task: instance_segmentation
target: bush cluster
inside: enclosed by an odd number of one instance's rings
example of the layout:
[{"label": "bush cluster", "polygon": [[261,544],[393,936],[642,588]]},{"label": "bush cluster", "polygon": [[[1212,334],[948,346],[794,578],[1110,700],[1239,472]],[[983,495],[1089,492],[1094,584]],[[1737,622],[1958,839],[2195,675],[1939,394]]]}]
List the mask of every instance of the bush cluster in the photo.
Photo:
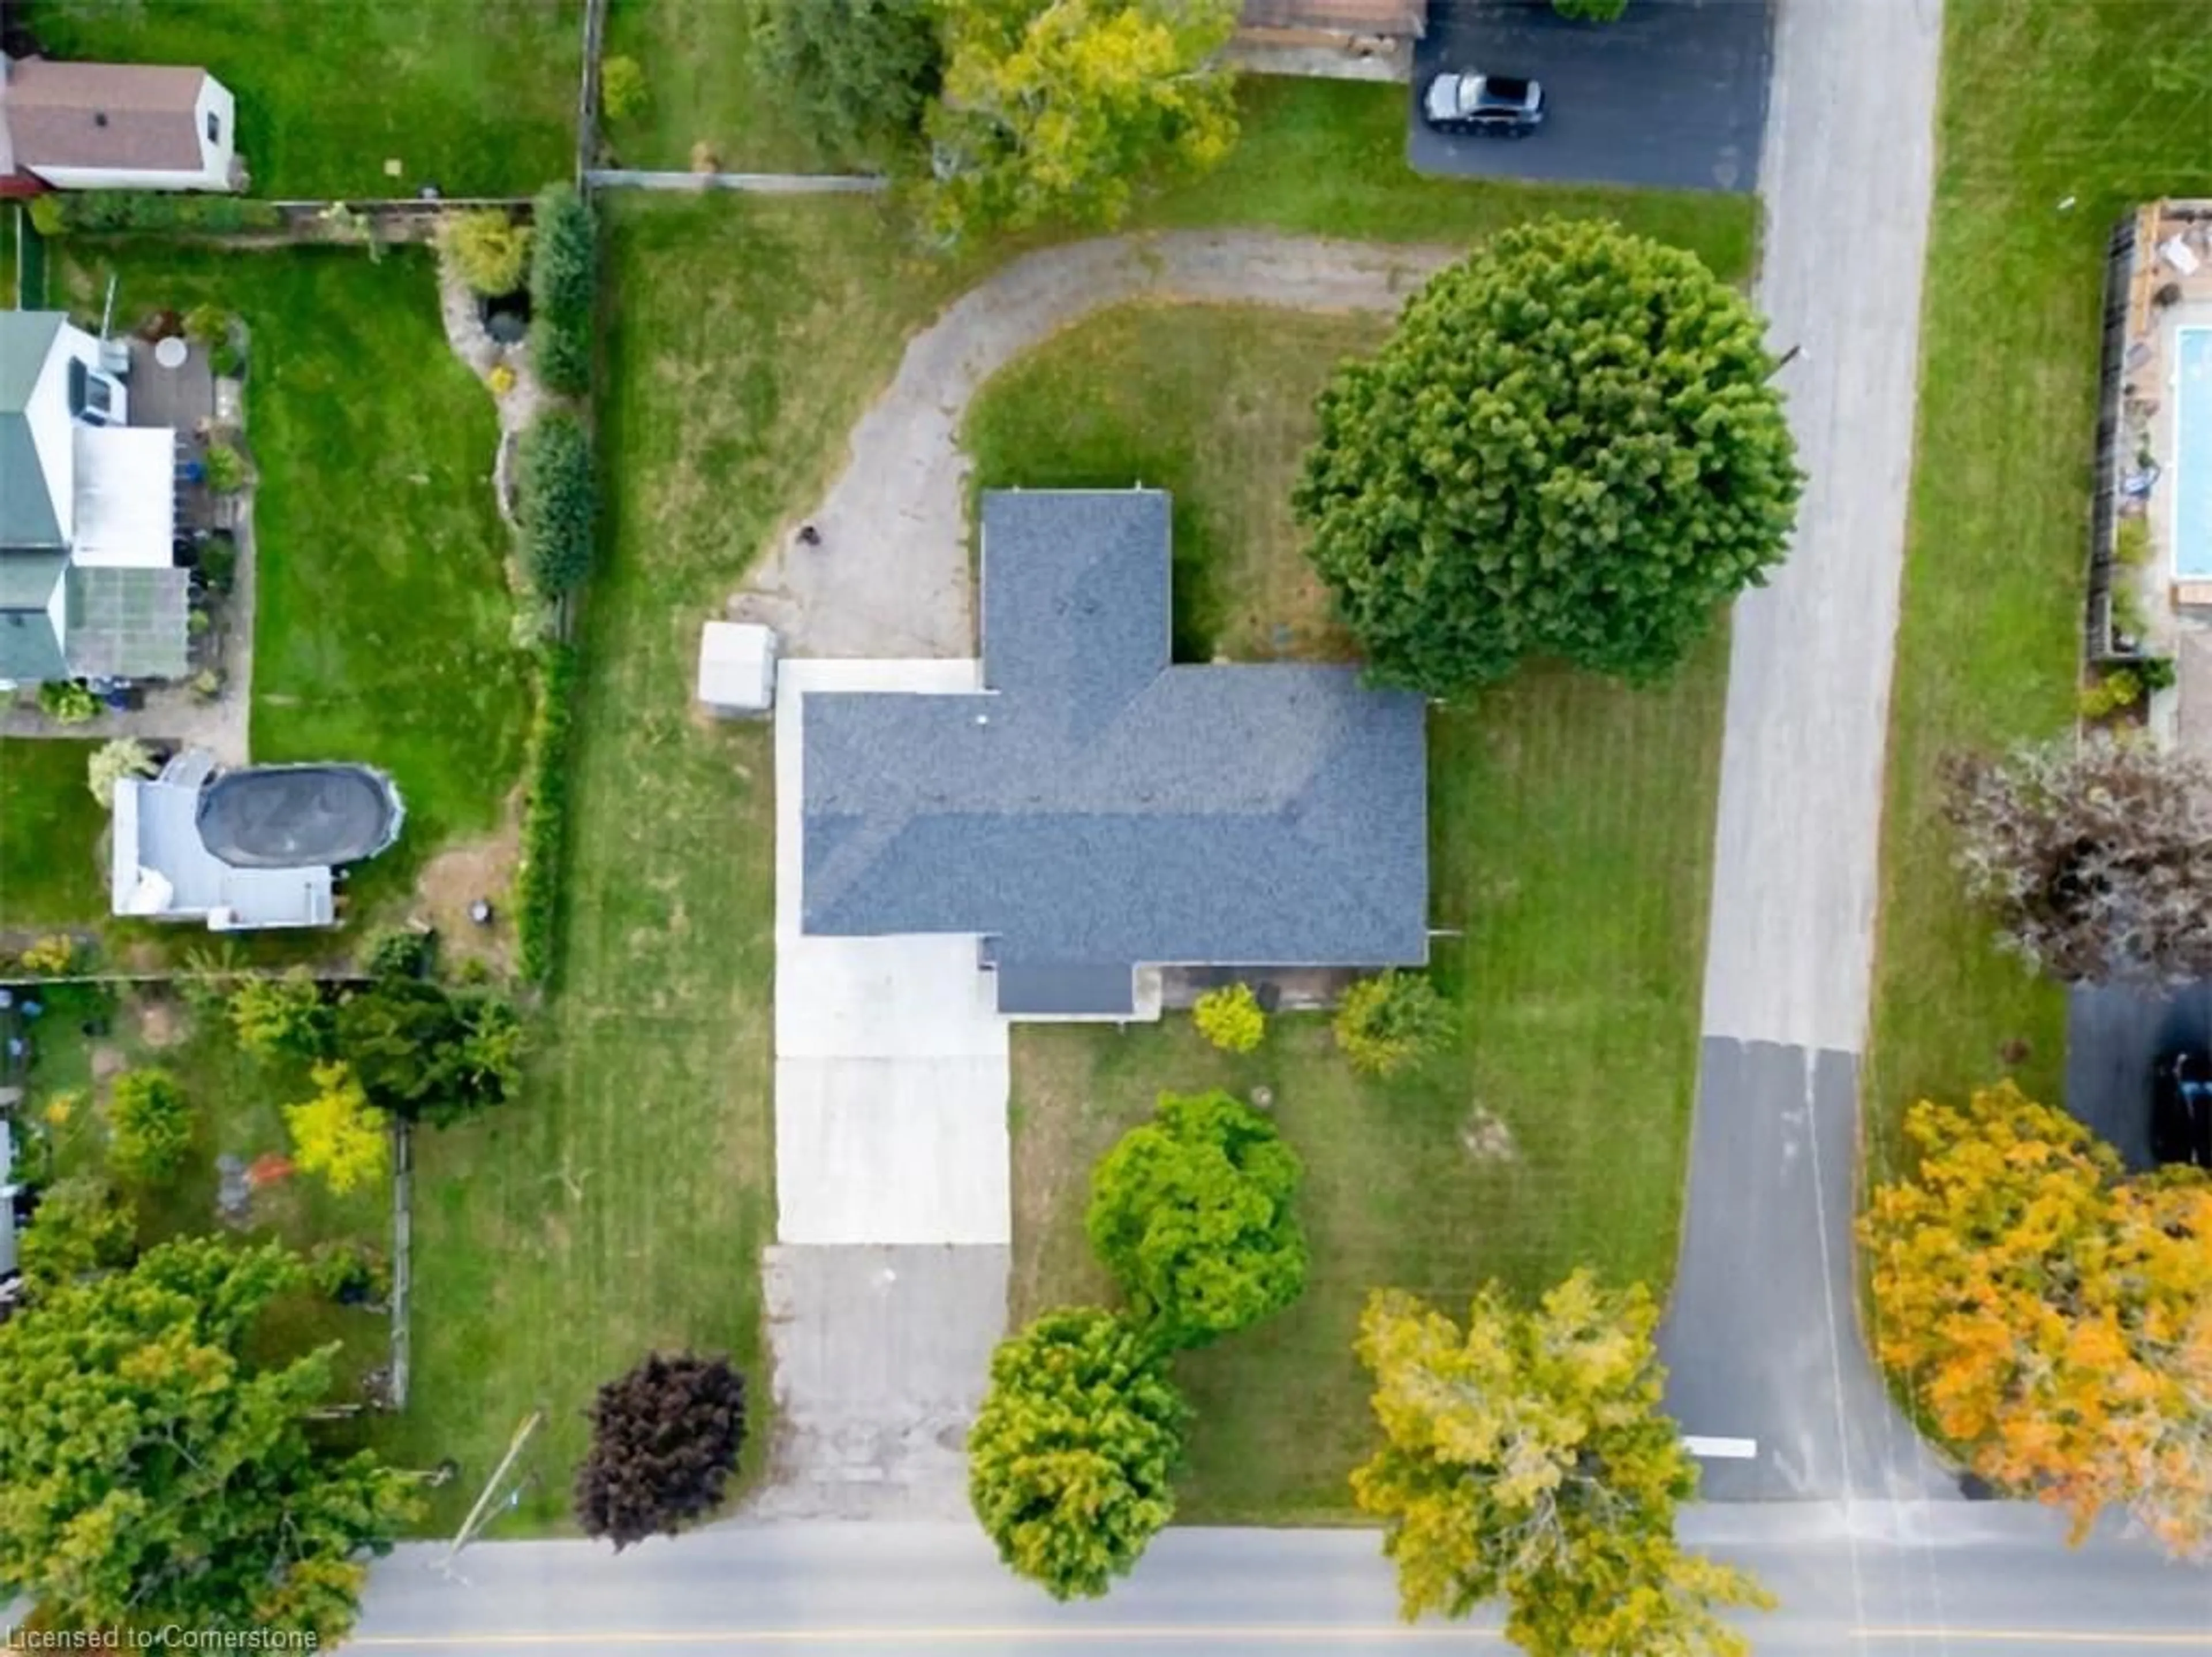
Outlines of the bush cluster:
[{"label": "bush cluster", "polygon": [[1399,1075],[1418,1066],[1454,1039],[1457,1024],[1451,1008],[1426,975],[1393,970],[1355,984],[1343,996],[1332,1026],[1336,1042],[1352,1068],[1364,1075],[1384,1079]]},{"label": "bush cluster", "polygon": [[1200,996],[1194,1006],[1194,1022],[1200,1033],[1215,1049],[1234,1054],[1250,1053],[1260,1045],[1266,1033],[1267,1018],[1250,984],[1240,982],[1211,990]]},{"label": "bush cluster", "polygon": [[597,502],[591,442],[580,419],[569,412],[550,411],[537,419],[521,439],[517,510],[520,522],[525,564],[532,583],[542,597],[558,598],[581,586],[592,564]]},{"label": "bush cluster", "polygon": [[494,208],[460,211],[445,219],[439,228],[438,249],[474,293],[495,297],[512,293],[522,287],[528,267],[532,230],[528,225],[516,222],[504,210]]},{"label": "bush cluster", "polygon": [[574,647],[553,642],[542,649],[538,703],[528,739],[526,762],[526,795],[520,862],[514,886],[519,971],[526,982],[543,984],[550,976],[557,935],[561,871],[565,836],[572,707],[579,670]]},{"label": "bush cluster", "polygon": [[597,271],[596,225],[592,209],[571,186],[550,186],[538,197],[530,283],[532,321],[532,354],[538,375],[547,389],[570,396],[586,393],[591,382]]},{"label": "bush cluster", "polygon": [[178,1174],[191,1152],[198,1113],[170,1074],[155,1069],[126,1072],[115,1079],[106,1108],[110,1167],[121,1179],[151,1185],[163,1185]]},{"label": "bush cluster", "polygon": [[272,202],[241,197],[150,192],[85,192],[42,195],[33,199],[29,209],[33,224],[41,235],[149,233],[220,234],[281,228],[285,222],[283,211]]}]

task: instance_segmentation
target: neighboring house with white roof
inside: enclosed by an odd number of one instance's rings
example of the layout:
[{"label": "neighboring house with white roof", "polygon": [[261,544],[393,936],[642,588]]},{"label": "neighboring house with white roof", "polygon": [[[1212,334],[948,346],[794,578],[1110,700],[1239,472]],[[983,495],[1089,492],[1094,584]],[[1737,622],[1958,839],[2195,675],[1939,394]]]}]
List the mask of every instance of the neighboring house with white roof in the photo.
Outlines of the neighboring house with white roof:
[{"label": "neighboring house with white roof", "polygon": [[62,62],[39,58],[0,58],[0,194],[29,194],[40,189],[233,192],[244,187],[246,174],[235,149],[235,101],[230,91],[202,68]]},{"label": "neighboring house with white roof", "polygon": [[168,427],[129,427],[126,384],[102,366],[100,343],[60,313],[0,311],[0,685],[76,679],[127,680],[177,679],[187,673],[190,573],[174,566],[177,437]]}]

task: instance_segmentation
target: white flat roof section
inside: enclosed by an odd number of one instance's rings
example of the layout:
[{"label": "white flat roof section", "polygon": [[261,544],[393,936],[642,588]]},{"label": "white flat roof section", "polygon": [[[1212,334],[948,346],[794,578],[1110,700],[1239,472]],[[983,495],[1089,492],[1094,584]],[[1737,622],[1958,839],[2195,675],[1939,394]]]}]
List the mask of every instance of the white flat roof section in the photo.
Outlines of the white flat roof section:
[{"label": "white flat roof section", "polygon": [[757,624],[708,622],[702,628],[696,690],[698,700],[710,708],[743,712],[766,712],[772,704],[775,681],[775,640],[772,630]]},{"label": "white flat roof section", "polygon": [[74,562],[90,568],[167,569],[172,565],[175,527],[175,436],[166,428],[103,427],[79,424],[73,429],[76,462]]},{"label": "white flat roof section", "polygon": [[242,869],[223,863],[207,850],[196,822],[200,787],[125,777],[117,783],[111,850],[111,907],[118,916],[165,919],[203,919],[216,931],[328,925],[335,917],[333,883],[330,868]]}]

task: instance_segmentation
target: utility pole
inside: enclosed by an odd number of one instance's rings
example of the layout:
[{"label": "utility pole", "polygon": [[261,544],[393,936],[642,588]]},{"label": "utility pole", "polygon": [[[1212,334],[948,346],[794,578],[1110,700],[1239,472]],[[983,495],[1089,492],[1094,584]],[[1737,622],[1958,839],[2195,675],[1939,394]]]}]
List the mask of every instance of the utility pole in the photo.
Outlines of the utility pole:
[{"label": "utility pole", "polygon": [[518,1427],[502,1459],[490,1475],[473,1507],[453,1537],[440,1568],[450,1578],[458,1578],[454,1565],[462,1550],[473,1539],[486,1521],[496,1497],[520,1455],[543,1422],[544,1410],[534,1409]]}]

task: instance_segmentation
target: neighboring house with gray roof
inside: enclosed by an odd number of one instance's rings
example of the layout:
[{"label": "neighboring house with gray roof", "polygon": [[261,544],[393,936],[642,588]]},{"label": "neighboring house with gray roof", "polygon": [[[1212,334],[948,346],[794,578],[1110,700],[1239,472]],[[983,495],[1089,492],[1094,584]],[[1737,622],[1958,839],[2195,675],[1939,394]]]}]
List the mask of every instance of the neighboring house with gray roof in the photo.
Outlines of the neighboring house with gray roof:
[{"label": "neighboring house with gray roof", "polygon": [[131,680],[181,678],[188,667],[189,571],[174,567],[177,435],[168,428],[129,426],[126,384],[102,366],[99,342],[58,312],[0,311],[0,685],[77,678]]},{"label": "neighboring house with gray roof", "polygon": [[1425,704],[1418,695],[1365,688],[1353,667],[1286,663],[1188,666],[1170,662],[1170,502],[1163,491],[988,492],[982,500],[982,692],[952,695],[812,692],[803,704],[803,930],[819,935],[975,934],[1007,1015],[1114,1017],[1133,1014],[1139,966],[1423,966],[1429,941]]},{"label": "neighboring house with gray roof", "polygon": [[235,152],[235,104],[231,92],[202,68],[72,62],[0,57],[0,196],[29,193],[44,189],[231,192],[243,187],[246,173]]}]

